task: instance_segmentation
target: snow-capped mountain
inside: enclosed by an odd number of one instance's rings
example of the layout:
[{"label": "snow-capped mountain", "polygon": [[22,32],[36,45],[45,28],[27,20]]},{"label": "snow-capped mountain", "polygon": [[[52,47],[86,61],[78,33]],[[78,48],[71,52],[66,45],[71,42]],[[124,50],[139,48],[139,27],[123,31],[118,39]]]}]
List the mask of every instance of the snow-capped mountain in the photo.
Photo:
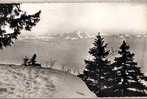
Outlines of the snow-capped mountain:
[{"label": "snow-capped mountain", "polygon": [[74,40],[81,39],[94,38],[95,36],[96,35],[85,33],[87,32],[75,31],[74,32],[68,33],[63,33],[59,34],[61,33],[56,34],[48,35],[50,34],[38,35],[31,35],[33,34],[27,35],[20,35],[19,39],[21,40],[26,39],[41,39],[46,40],[53,39],[57,39],[55,38],[59,39]]},{"label": "snow-capped mountain", "polygon": [[[49,34],[51,35],[47,34],[41,35],[32,35],[34,34],[28,35],[22,35],[18,38],[21,40],[26,39],[38,39],[47,41],[51,39],[60,39],[71,40],[86,39],[95,38],[96,34],[90,34],[86,32],[78,31],[73,31],[75,32],[65,33],[51,34],[53,35]],[[138,34],[124,33],[118,33],[118,34],[116,33],[114,34],[109,35],[105,35],[103,36],[109,37],[113,37],[122,39],[129,38],[135,38],[133,37],[137,38],[140,38],[147,37],[147,34]]]},{"label": "snow-capped mountain", "polygon": [[47,35],[20,35],[19,39],[18,37],[19,40],[30,39],[34,39],[47,40],[54,38],[54,37]]},{"label": "snow-capped mountain", "polygon": [[[96,34],[91,34],[84,32],[79,31],[75,31],[71,33],[66,33],[60,34],[52,35],[52,37],[60,38],[70,40],[86,39],[95,38],[96,36]],[[147,34],[138,34],[124,33],[119,33],[117,34],[116,32],[115,34],[107,35],[102,35],[105,37],[112,37],[113,38],[114,37],[122,39],[129,38],[140,38],[147,37]]]},{"label": "snow-capped mountain", "polygon": [[71,33],[66,33],[53,35],[51,36],[54,37],[68,40],[73,40],[84,39],[91,38],[95,37],[95,35],[89,34],[85,32],[77,31],[75,31]]},{"label": "snow-capped mountain", "polygon": [[147,34],[127,34],[123,33],[125,34],[119,34],[117,35],[121,38],[134,38],[135,37],[136,38],[147,37]]}]

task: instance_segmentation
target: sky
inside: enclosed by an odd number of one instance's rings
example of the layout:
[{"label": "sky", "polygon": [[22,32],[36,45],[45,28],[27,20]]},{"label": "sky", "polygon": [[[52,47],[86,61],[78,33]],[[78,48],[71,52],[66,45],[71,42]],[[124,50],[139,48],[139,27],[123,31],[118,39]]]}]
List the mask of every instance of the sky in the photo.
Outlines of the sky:
[{"label": "sky", "polygon": [[[69,33],[75,31],[80,31],[84,32],[91,33],[103,32],[104,34],[119,33],[146,33],[147,31],[147,8],[145,4],[129,3],[33,3],[35,4],[27,3],[23,3],[21,6],[23,10],[27,11],[30,15],[40,10],[42,11],[40,19],[40,21],[37,25],[37,26],[33,28],[31,32],[35,33],[37,35],[56,34],[61,33],[59,34],[65,33]],[[22,35],[28,35],[33,33],[27,32],[26,32]]]}]

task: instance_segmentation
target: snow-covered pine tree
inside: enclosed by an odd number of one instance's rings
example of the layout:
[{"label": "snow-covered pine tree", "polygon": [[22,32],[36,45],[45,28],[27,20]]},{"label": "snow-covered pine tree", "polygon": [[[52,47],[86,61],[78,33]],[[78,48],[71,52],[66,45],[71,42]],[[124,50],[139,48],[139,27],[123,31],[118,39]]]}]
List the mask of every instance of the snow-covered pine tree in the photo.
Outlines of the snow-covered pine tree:
[{"label": "snow-covered pine tree", "polygon": [[[21,30],[26,30],[31,31],[31,28],[35,26],[39,21],[40,19],[40,15],[41,11],[39,11],[36,13],[32,15],[27,14],[27,12],[21,10],[20,3],[12,3],[8,4],[0,4],[0,47],[1,49],[7,46],[9,46],[13,44],[14,42],[14,40],[16,40],[18,36],[21,32]],[[8,29],[4,27],[8,27],[10,29]],[[12,32],[11,32],[7,30],[12,30]]]},{"label": "snow-covered pine tree", "polygon": [[93,44],[94,44],[94,47],[89,50],[89,53],[94,57],[93,60],[85,60],[86,67],[85,68],[83,72],[84,73],[77,76],[83,79],[82,80],[86,83],[86,84],[91,91],[95,93],[98,97],[109,96],[111,95],[108,95],[109,93],[107,89],[113,84],[110,84],[111,80],[112,80],[111,75],[112,67],[111,69],[110,61],[108,61],[107,57],[109,54],[109,50],[106,50],[107,44],[104,43],[104,38],[101,37],[100,33],[97,34],[99,35],[97,35],[95,40]]},{"label": "snow-covered pine tree", "polygon": [[127,45],[125,41],[124,40],[121,46],[120,47],[120,51],[119,49],[118,54],[120,54],[120,56],[115,58],[113,65],[114,66],[115,76],[115,83],[113,83],[114,87],[113,88],[113,95],[116,96],[123,96],[121,97],[128,96],[146,96],[145,90],[147,90],[147,88],[141,81],[144,76],[145,75],[141,72],[140,67],[135,66],[138,64],[135,62],[134,61],[134,56],[135,54],[130,52],[129,49],[130,48],[128,44]]}]

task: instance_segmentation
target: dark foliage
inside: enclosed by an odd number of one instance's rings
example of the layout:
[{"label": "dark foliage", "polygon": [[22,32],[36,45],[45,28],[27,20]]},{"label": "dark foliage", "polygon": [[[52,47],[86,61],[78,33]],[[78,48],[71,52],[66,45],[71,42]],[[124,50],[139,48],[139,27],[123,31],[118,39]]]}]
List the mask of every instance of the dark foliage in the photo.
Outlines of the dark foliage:
[{"label": "dark foliage", "polygon": [[147,81],[147,77],[141,72],[140,67],[138,67],[136,62],[134,62],[134,56],[135,54],[130,52],[129,49],[130,48],[128,44],[124,41],[120,47],[120,50],[118,51],[119,57],[117,57],[114,59],[114,63],[110,64],[110,63],[107,59],[108,54],[109,56],[109,52],[110,51],[106,50],[107,44],[104,44],[104,42],[103,38],[99,34],[95,40],[94,45],[94,47],[90,49],[89,53],[94,57],[93,60],[85,60],[86,66],[83,72],[83,74],[78,75],[86,84],[91,91],[95,93],[98,97],[130,97],[139,96],[139,97],[143,96],[147,96],[146,92],[147,90],[147,85],[146,87],[143,83],[143,81]]},{"label": "dark foliage", "polygon": [[[40,19],[40,15],[41,11],[38,12],[32,15],[29,15],[25,12],[20,9],[20,4],[18,3],[13,3],[9,4],[0,4],[0,47],[1,49],[7,46],[9,46],[13,44],[14,42],[18,37],[18,36],[21,32],[21,30],[26,30],[30,31],[32,27],[36,25]],[[11,30],[11,32],[7,31],[10,30]],[[6,27],[8,28],[10,29],[6,29]]]},{"label": "dark foliage", "polygon": [[37,56],[35,53],[30,60],[30,64],[35,65],[36,64],[36,60]]},{"label": "dark foliage", "polygon": [[82,78],[82,79],[86,84],[90,90],[96,94],[96,95],[101,97],[105,95],[103,93],[109,92],[105,89],[109,89],[107,88],[111,87],[111,83],[110,85],[112,79],[111,77],[111,73],[112,67],[111,69],[110,61],[107,60],[107,56],[109,55],[109,50],[106,50],[107,44],[105,44],[103,39],[100,34],[101,33],[99,33],[96,38],[94,44],[93,42],[94,46],[94,47],[90,49],[89,53],[95,58],[92,60],[85,60],[86,66],[85,70],[84,70],[83,74],[78,75],[78,77]]},{"label": "dark foliage", "polygon": [[37,63],[36,58],[37,60],[37,55],[35,54],[30,58],[26,56],[25,57],[23,60],[23,62],[24,60],[23,65],[28,66],[41,66],[41,64]]},{"label": "dark foliage", "polygon": [[115,58],[115,62],[112,64],[114,67],[115,76],[113,85],[112,89],[114,90],[112,91],[114,96],[124,96],[122,97],[127,96],[147,96],[147,93],[146,95],[145,90],[147,90],[147,87],[140,81],[145,79],[143,78],[145,77],[143,73],[141,72],[140,67],[136,67],[137,63],[133,61],[135,59],[133,58],[135,54],[130,52],[129,49],[129,44],[128,46],[124,40],[121,46],[120,47],[120,51],[119,49],[118,54],[121,56]]},{"label": "dark foliage", "polygon": [[29,64],[28,63],[29,59],[26,55],[23,60],[23,65],[28,66]]}]

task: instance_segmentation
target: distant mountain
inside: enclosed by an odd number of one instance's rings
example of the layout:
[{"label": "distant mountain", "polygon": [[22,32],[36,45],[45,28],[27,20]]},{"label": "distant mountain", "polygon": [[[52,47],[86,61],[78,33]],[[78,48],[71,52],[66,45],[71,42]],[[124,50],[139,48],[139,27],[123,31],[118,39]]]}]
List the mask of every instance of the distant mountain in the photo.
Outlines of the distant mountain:
[{"label": "distant mountain", "polygon": [[116,34],[110,35],[116,37],[124,39],[122,38],[135,38],[133,37],[138,38],[147,37],[147,34],[133,34],[129,33],[131,34],[127,33],[129,34],[125,33],[119,33],[121,34]]},{"label": "distant mountain", "polygon": [[55,38],[59,39],[74,40],[81,39],[94,38],[95,36],[96,35],[86,33],[86,32],[75,31],[71,33],[67,33],[55,34],[50,35],[46,34],[42,35],[31,35],[33,34],[27,35],[21,35],[19,39],[21,40],[26,39],[41,39],[46,40],[53,39],[57,39]]},{"label": "distant mountain", "polygon": [[90,38],[94,38],[95,36],[96,35],[92,35],[85,32],[75,31],[71,33],[65,33],[61,34],[51,35],[53,37],[62,39],[71,40],[84,39]]},{"label": "distant mountain", "polygon": [[[90,34],[86,32],[77,31],[73,31],[75,32],[67,33],[56,34],[48,35],[50,34],[38,35],[21,35],[19,39],[21,40],[24,39],[38,39],[47,41],[51,39],[58,39],[73,40],[84,39],[88,39],[95,38],[96,34]],[[128,38],[135,38],[133,37],[138,38],[142,38],[147,37],[147,34],[135,34],[127,33],[129,34],[125,33],[120,33],[116,34],[117,33],[109,35],[103,35],[106,37],[110,37],[123,39]]]},{"label": "distant mountain", "polygon": [[31,40],[34,39],[44,40],[48,40],[56,37],[50,35],[44,34],[46,35],[40,35],[30,34],[28,35],[21,35],[17,38],[20,40],[31,39]]}]

